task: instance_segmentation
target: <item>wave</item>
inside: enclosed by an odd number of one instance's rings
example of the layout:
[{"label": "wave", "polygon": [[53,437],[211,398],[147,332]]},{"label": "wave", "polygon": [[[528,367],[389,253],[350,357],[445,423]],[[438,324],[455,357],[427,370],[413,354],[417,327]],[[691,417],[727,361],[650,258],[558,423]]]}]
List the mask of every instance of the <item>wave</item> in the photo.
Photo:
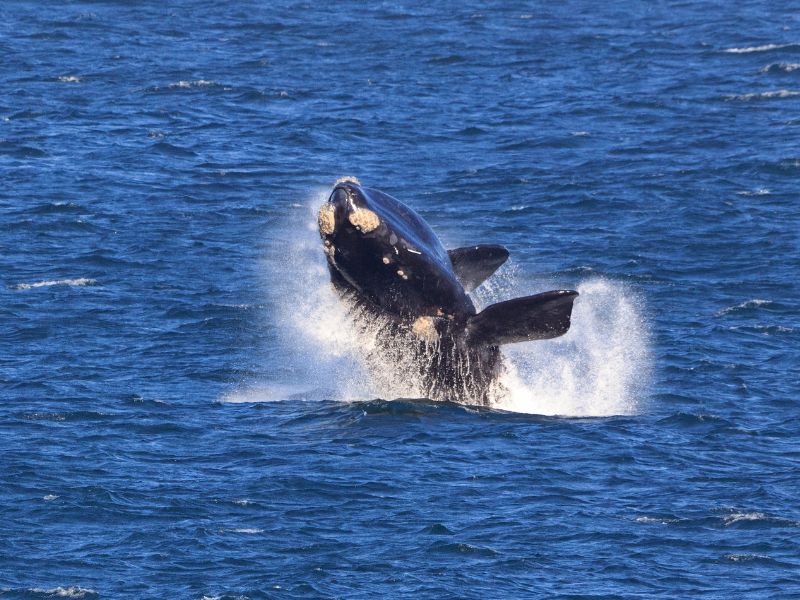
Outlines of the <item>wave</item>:
[{"label": "wave", "polygon": [[77,278],[75,279],[53,280],[40,281],[33,283],[20,283],[10,287],[13,289],[22,290],[27,290],[37,288],[63,285],[80,287],[81,286],[95,285],[96,281],[95,279],[87,278]]},{"label": "wave", "polygon": [[739,511],[734,511],[724,517],[722,521],[723,526],[728,527],[737,524],[750,524],[762,526],[795,528],[800,527],[800,522],[790,519],[782,517],[770,516],[765,513],[756,511],[747,512]]},{"label": "wave", "polygon": [[727,100],[746,101],[766,99],[777,98],[787,98],[800,96],[800,91],[781,89],[783,90],[778,90],[763,92],[752,93],[737,95],[729,95],[724,98]]},{"label": "wave", "polygon": [[763,299],[751,299],[736,305],[725,308],[715,313],[715,316],[721,316],[726,314],[764,307],[768,307],[774,304],[772,301]]},{"label": "wave", "polygon": [[638,523],[667,525],[670,524],[678,523],[680,519],[672,518],[664,518],[644,516],[639,516],[633,520]]},{"label": "wave", "polygon": [[774,559],[766,555],[754,554],[726,554],[723,558],[730,561],[735,562],[750,562],[754,561],[763,562],[774,562]]},{"label": "wave", "polygon": [[33,594],[40,595],[47,598],[93,598],[98,597],[98,593],[91,589],[74,586],[68,587],[58,587],[49,589],[33,588],[27,591]]},{"label": "wave", "polygon": [[764,52],[781,49],[800,49],[800,43],[786,43],[784,44],[767,44],[758,46],[740,47],[736,47],[724,49],[721,51],[727,53],[742,54]]},{"label": "wave", "polygon": [[758,512],[735,512],[724,518],[723,523],[726,526],[742,521],[762,521],[768,518],[764,513]]},{"label": "wave", "polygon": [[226,529],[221,529],[219,533],[235,533],[252,535],[259,534],[264,532],[264,530],[259,528],[228,528]]},{"label": "wave", "polygon": [[157,85],[148,87],[143,91],[151,93],[156,93],[180,90],[187,90],[207,88],[213,89],[223,87],[217,81],[201,79],[195,80],[181,80],[162,86]]},{"label": "wave", "polygon": [[773,63],[766,66],[760,71],[763,73],[780,72],[784,72],[789,73],[794,71],[800,69],[800,63]]},{"label": "wave", "polygon": [[199,79],[190,81],[184,80],[169,84],[167,87],[170,89],[186,89],[196,87],[205,87],[217,85],[215,81]]}]

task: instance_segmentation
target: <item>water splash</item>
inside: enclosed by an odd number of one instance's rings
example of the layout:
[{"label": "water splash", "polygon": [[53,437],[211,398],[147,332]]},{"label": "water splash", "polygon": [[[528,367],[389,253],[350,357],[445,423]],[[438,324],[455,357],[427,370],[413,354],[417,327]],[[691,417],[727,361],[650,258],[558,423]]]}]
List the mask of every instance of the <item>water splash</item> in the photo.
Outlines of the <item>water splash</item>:
[{"label": "water splash", "polygon": [[306,203],[292,205],[285,221],[277,224],[276,231],[285,233],[273,239],[273,247],[264,266],[267,291],[276,321],[280,352],[285,358],[283,375],[288,381],[281,382],[296,389],[315,390],[319,397],[340,400],[353,400],[376,397],[370,377],[359,351],[366,341],[359,338],[353,324],[347,317],[347,309],[332,288],[316,225],[316,211],[327,198],[328,188],[315,190]]},{"label": "water splash", "polygon": [[[420,392],[412,383],[397,377],[397,356],[390,357],[382,367],[374,355],[381,324],[353,322],[346,305],[332,289],[316,226],[316,212],[327,196],[328,188],[316,190],[307,203],[292,206],[286,222],[277,225],[283,236],[276,237],[264,270],[284,362],[281,375],[286,380],[229,395],[228,402],[273,401],[290,389],[292,398],[318,397],[347,401],[380,398],[420,397]],[[499,395],[495,406],[505,410],[536,414],[580,416],[600,416],[636,413],[641,407],[649,361],[647,335],[640,299],[622,284],[604,279],[594,278],[579,284],[570,333],[554,340],[504,346],[507,370],[501,381],[505,391]],[[534,286],[520,284],[519,268],[512,262],[478,289],[474,297],[479,308],[501,300],[557,287],[551,282],[539,282]]]},{"label": "water splash", "polygon": [[546,415],[599,416],[634,414],[641,410],[646,396],[650,362],[648,336],[640,299],[622,284],[604,279],[592,279],[578,285],[579,296],[574,306],[570,331],[562,337],[547,341],[506,346],[503,350],[507,358],[508,370],[502,381],[509,393],[498,402],[498,407],[512,411]]}]

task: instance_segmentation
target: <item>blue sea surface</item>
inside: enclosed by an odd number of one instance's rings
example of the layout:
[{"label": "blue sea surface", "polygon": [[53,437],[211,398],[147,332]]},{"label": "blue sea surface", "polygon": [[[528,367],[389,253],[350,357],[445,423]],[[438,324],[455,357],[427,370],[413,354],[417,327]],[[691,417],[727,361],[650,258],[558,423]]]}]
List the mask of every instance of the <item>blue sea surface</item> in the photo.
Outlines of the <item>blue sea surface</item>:
[{"label": "blue sea surface", "polygon": [[[800,598],[800,5],[796,2],[391,2],[5,1],[0,4],[0,598]],[[578,289],[572,329],[563,339],[507,346],[507,395],[489,410],[416,398],[359,360],[367,341],[352,332],[328,283],[314,213],[336,179],[349,174],[417,209],[448,247],[479,243],[504,244],[512,258],[475,296],[480,305],[560,287]]]}]

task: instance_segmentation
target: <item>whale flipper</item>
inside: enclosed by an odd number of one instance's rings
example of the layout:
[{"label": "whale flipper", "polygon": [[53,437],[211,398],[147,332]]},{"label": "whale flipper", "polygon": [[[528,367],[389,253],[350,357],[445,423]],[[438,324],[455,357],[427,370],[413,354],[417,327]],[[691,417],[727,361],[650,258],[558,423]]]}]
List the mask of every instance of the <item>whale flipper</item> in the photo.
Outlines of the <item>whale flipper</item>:
[{"label": "whale flipper", "polygon": [[467,322],[467,331],[469,342],[478,345],[500,345],[525,341],[549,339],[563,335],[569,330],[573,302],[579,292],[572,290],[554,290],[531,296],[519,298],[491,305],[479,313],[469,318]]},{"label": "whale flipper", "polygon": [[507,260],[509,253],[507,249],[499,245],[476,245],[449,250],[447,252],[452,264],[453,270],[466,292],[470,292],[476,288],[491,275]]}]

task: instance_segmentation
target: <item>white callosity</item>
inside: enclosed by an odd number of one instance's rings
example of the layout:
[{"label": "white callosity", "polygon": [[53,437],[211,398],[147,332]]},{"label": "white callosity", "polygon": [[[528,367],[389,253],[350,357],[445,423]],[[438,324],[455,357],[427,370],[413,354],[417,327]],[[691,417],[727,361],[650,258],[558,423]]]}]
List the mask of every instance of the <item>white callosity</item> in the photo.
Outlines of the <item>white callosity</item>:
[{"label": "white callosity", "polygon": [[324,235],[331,235],[335,230],[335,208],[333,205],[325,203],[320,207],[318,215],[318,221],[320,233]]},{"label": "white callosity", "polygon": [[362,208],[357,208],[349,214],[348,219],[354,227],[363,233],[369,233],[377,229],[380,224],[380,220],[376,213],[368,209]]}]

